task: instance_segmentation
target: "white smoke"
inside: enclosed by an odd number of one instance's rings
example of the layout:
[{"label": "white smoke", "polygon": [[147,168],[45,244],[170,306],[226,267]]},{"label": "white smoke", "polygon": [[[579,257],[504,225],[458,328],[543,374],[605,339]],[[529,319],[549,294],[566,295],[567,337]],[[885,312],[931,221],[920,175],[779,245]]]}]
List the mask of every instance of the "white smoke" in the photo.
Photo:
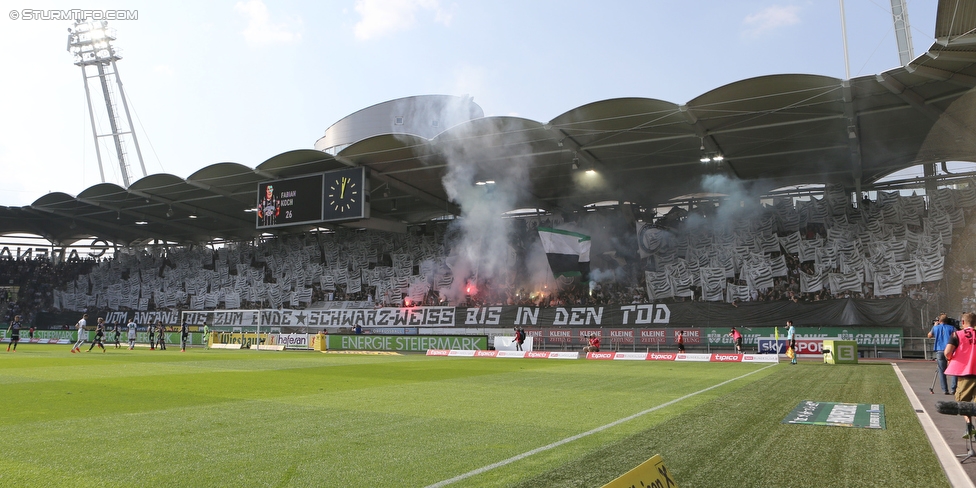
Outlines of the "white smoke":
[{"label": "white smoke", "polygon": [[[433,97],[405,100],[398,112],[405,114],[403,126],[395,127],[393,132],[410,133],[409,121],[422,121],[427,130],[433,121],[440,122],[443,132],[432,139],[430,148],[435,157],[425,159],[433,164],[444,164],[445,172],[442,181],[448,199],[460,207],[460,215],[452,224],[451,255],[448,261],[454,276],[453,284],[441,297],[455,303],[462,302],[471,289],[481,289],[487,284],[496,290],[506,287],[514,293],[521,290],[534,295],[551,294],[567,283],[554,279],[535,230],[539,224],[579,232],[591,236],[591,277],[607,282],[628,280],[633,273],[626,261],[636,262],[635,222],[629,207],[612,211],[586,212],[570,217],[576,222],[566,223],[560,215],[541,216],[524,223],[526,228],[512,226],[514,221],[503,214],[518,207],[530,190],[529,175],[534,163],[529,149],[532,135],[524,120],[513,117],[480,118],[480,109],[473,112],[470,99],[459,97]],[[584,191],[589,187],[608,184],[600,177],[587,176],[575,175],[577,186]]]},{"label": "white smoke", "polygon": [[449,261],[454,277],[453,285],[444,297],[454,303],[462,302],[472,285],[476,290],[484,283],[511,284],[515,267],[511,220],[502,217],[504,213],[515,208],[518,201],[527,191],[532,158],[519,153],[517,148],[522,146],[518,136],[524,127],[519,119],[498,117],[490,119],[478,118],[468,98],[445,97],[427,100],[412,98],[404,108],[405,120],[438,121],[447,133],[434,139],[432,149],[446,166],[446,172],[442,180],[448,199],[460,207],[460,216],[452,224],[460,236],[454,243]]},{"label": "white smoke", "polygon": [[740,180],[731,178],[720,174],[711,174],[702,177],[701,187],[703,192],[724,195],[717,204],[710,201],[697,203],[694,208],[689,209],[688,216],[683,220],[682,231],[688,233],[705,231],[720,234],[731,232],[737,229],[743,223],[755,218],[760,215],[763,209],[759,203],[761,196]]},{"label": "white smoke", "polygon": [[745,183],[737,179],[733,179],[720,174],[705,175],[702,179],[702,187],[705,192],[726,194],[724,202],[718,206],[716,214],[717,220],[733,222],[753,217],[761,211],[759,204],[759,195],[755,194]]},{"label": "white smoke", "polygon": [[[553,276],[544,250],[539,239],[531,239],[531,245],[526,249],[525,260],[525,264],[523,280],[520,284],[521,288],[531,295],[537,301],[554,292],[558,287],[559,283]],[[529,231],[536,232],[535,227],[531,227]]]},{"label": "white smoke", "polygon": [[462,234],[451,253],[457,258],[453,261],[454,283],[447,298],[453,302],[462,301],[469,280],[474,279],[477,283],[507,281],[514,265],[512,258],[511,220],[503,218],[503,213],[514,208],[519,196],[525,189],[530,162],[526,159],[507,166],[494,165],[484,162],[496,147],[475,144],[454,146],[446,153],[447,172],[442,180],[449,199],[459,205],[462,214],[454,223]]}]

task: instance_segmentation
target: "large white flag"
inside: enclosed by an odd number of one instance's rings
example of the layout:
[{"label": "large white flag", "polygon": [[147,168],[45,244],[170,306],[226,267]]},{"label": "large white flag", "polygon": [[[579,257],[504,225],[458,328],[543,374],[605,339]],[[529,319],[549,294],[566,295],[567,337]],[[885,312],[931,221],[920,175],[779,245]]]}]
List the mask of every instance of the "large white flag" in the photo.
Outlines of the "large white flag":
[{"label": "large white flag", "polygon": [[723,268],[704,267],[700,268],[702,296],[705,301],[721,301],[724,299],[726,283],[725,274]]},{"label": "large white flag", "polygon": [[903,293],[904,277],[904,269],[893,267],[890,273],[876,273],[874,277],[874,296],[883,296],[898,295]]},{"label": "large white flag", "polygon": [[828,282],[831,293],[838,293],[843,291],[862,292],[862,279],[860,275],[856,273],[847,274],[837,273],[829,273],[828,278]]},{"label": "large white flag", "polygon": [[650,300],[658,300],[675,296],[673,285],[667,272],[655,272],[645,271],[645,277],[647,293]]},{"label": "large white flag", "polygon": [[813,293],[820,292],[823,288],[823,274],[818,272],[814,274],[808,274],[800,270],[800,282],[801,286],[800,289],[801,293]]}]

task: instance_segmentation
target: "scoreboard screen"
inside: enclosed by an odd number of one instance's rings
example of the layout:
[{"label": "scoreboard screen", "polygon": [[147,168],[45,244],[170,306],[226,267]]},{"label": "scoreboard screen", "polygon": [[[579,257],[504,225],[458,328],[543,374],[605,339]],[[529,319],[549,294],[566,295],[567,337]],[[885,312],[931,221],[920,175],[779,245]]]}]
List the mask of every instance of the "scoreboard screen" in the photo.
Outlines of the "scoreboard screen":
[{"label": "scoreboard screen", "polygon": [[256,229],[318,223],[323,220],[324,184],[324,174],[319,174],[260,183],[258,187],[256,219]]}]

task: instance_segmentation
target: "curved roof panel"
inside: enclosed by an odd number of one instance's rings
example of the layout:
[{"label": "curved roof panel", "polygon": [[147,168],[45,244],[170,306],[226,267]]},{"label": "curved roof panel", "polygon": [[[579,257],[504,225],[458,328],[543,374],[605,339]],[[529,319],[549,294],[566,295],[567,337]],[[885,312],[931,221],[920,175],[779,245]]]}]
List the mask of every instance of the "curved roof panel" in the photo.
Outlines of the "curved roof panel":
[{"label": "curved roof panel", "polygon": [[326,129],[325,135],[314,144],[316,149],[330,152],[378,135],[391,134],[409,134],[424,138],[433,138],[443,130],[473,119],[484,117],[484,111],[469,97],[462,97],[447,95],[422,95],[390,100],[362,109],[342,119]]},{"label": "curved roof panel", "polygon": [[283,178],[340,169],[345,166],[337,161],[333,156],[321,151],[310,149],[298,149],[279,154],[270,158],[257,166],[256,171],[274,175]]},{"label": "curved roof panel", "polygon": [[409,171],[422,163],[418,159],[429,156],[428,139],[417,136],[405,134],[383,134],[361,140],[343,149],[337,156],[346,162],[353,162],[357,165],[368,166],[373,170],[385,173],[391,173]]}]

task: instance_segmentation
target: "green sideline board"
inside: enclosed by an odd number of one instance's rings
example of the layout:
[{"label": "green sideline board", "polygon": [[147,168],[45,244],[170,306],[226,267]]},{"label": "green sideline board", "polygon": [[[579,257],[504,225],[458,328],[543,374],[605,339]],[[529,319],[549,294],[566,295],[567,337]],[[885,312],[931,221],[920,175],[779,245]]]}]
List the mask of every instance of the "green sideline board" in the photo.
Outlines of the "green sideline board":
[{"label": "green sideline board", "polygon": [[405,336],[395,335],[327,335],[327,346],[329,350],[399,351],[422,352],[432,349],[448,349],[481,350],[487,349],[488,341],[487,336],[409,335]]},{"label": "green sideline board", "polygon": [[835,426],[878,429],[886,429],[884,409],[884,404],[861,404],[830,402],[821,402],[804,400],[788,414],[781,423]]}]

